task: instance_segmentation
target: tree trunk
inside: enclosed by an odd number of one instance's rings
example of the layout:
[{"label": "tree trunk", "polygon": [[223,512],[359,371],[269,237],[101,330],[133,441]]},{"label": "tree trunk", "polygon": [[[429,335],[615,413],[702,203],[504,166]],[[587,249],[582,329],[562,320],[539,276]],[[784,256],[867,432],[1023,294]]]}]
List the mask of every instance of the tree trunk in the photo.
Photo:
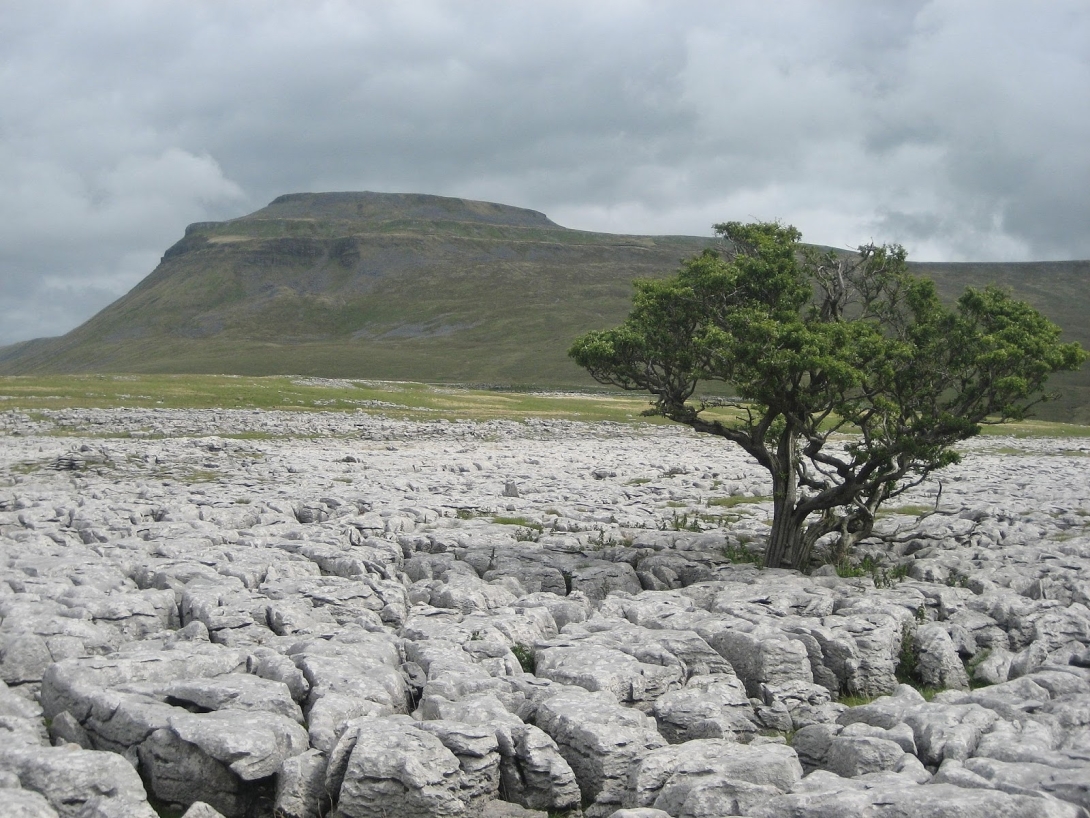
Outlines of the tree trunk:
[{"label": "tree trunk", "polygon": [[774,509],[772,526],[764,560],[765,567],[786,567],[799,568],[789,561],[799,550],[800,540],[803,535],[802,520],[796,519],[795,508],[797,497],[797,476],[794,469],[796,438],[793,428],[788,424],[780,438],[774,460],[775,467],[772,472]]}]

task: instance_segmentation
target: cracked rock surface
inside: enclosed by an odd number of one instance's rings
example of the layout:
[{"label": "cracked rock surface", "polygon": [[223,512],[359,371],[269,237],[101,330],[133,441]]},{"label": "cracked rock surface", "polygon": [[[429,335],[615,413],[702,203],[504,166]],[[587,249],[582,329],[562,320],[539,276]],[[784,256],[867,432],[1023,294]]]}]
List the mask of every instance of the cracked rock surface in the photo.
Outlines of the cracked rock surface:
[{"label": "cracked rock surface", "polygon": [[1090,447],[1080,439],[979,438],[963,445],[963,460],[884,511],[876,538],[860,545],[885,567],[849,578],[826,566],[809,575],[754,567],[751,550],[765,538],[771,513],[766,476],[737,449],[677,427],[557,421],[421,422],[365,414],[176,410],[62,410],[0,413],[0,800],[18,816],[151,816],[167,805],[197,816],[312,818],[316,816],[755,816],[1088,816],[1090,799]]}]

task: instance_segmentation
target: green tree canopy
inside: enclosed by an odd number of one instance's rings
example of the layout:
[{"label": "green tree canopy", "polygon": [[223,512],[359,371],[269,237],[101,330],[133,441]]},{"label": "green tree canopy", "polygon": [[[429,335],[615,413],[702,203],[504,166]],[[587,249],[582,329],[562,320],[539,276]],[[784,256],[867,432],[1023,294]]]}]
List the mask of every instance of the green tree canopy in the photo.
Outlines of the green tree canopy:
[{"label": "green tree canopy", "polygon": [[[982,423],[1021,419],[1032,406],[1049,397],[1043,390],[1051,372],[1077,369],[1087,356],[1077,344],[1059,342],[1060,329],[1027,304],[996,288],[967,289],[953,309],[941,304],[932,281],[909,276],[903,247],[865,245],[853,255],[801,246],[797,229],[775,223],[716,224],[716,232],[731,242],[729,254],[709,250],[684,262],[678,274],[666,280],[637,280],[632,313],[621,326],[577,338],[568,354],[602,383],[652,393],[652,412],[737,444],[772,474],[774,517],[764,564],[807,568],[815,542],[836,532],[840,554],[871,533],[878,507],[958,459],[953,444],[979,433]],[[737,400],[699,396],[716,382],[727,384]]]}]

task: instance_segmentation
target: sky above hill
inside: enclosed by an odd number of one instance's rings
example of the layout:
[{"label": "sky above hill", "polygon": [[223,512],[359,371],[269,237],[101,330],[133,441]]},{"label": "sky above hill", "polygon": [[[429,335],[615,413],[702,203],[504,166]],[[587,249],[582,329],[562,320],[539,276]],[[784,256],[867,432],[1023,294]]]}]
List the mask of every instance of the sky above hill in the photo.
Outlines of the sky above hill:
[{"label": "sky above hill", "polygon": [[7,0],[0,35],[0,344],[66,332],[138,283],[190,222],[242,216],[285,192],[351,190],[429,193],[487,200],[540,210],[563,226],[610,232],[710,235],[713,222],[776,218],[800,227],[806,241],[843,247],[871,240],[903,243],[916,260],[1038,260],[1090,258],[1090,5],[1084,0],[934,0],[695,1],[404,0],[394,3],[251,0]]}]

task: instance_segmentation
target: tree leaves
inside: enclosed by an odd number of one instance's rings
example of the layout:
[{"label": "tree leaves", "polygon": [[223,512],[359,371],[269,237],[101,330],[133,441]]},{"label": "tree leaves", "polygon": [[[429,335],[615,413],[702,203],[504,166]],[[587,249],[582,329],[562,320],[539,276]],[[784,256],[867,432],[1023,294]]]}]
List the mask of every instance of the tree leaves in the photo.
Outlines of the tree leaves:
[{"label": "tree leaves", "polygon": [[[957,459],[951,445],[978,433],[981,423],[1020,418],[1036,403],[1049,397],[1041,391],[1052,372],[1079,368],[1087,354],[1076,344],[1059,344],[1059,329],[1028,305],[995,288],[967,289],[953,310],[940,303],[933,282],[908,276],[905,250],[897,245],[860,247],[854,255],[801,247],[797,229],[776,223],[729,223],[715,226],[734,248],[729,258],[709,250],[684,262],[675,278],[637,282],[632,311],[622,326],[577,338],[568,354],[601,382],[652,393],[653,412],[737,443],[769,470],[773,480],[775,511],[767,564],[806,567],[814,543],[827,533],[840,532],[842,550],[870,532],[877,506]],[[736,422],[702,417],[712,403],[694,398],[701,384],[727,383],[746,405]],[[847,445],[830,446],[830,435],[848,427],[859,436]]]}]

